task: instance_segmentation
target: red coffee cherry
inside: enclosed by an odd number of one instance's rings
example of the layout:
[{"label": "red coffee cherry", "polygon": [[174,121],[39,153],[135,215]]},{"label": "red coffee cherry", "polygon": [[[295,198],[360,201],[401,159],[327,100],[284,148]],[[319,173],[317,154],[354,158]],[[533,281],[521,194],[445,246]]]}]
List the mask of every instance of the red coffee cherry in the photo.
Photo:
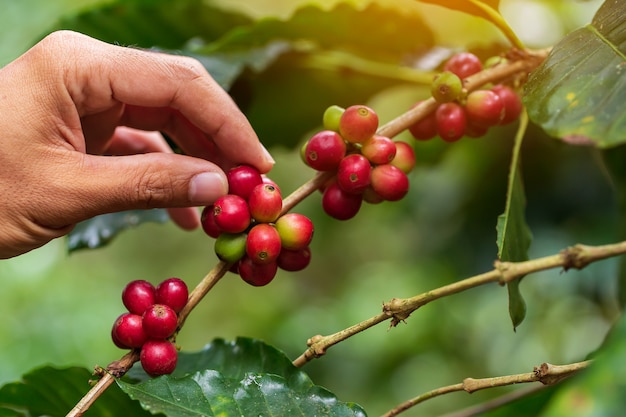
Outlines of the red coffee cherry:
[{"label": "red coffee cherry", "polygon": [[343,191],[353,194],[360,194],[368,187],[370,182],[371,166],[369,160],[364,156],[360,154],[350,154],[345,156],[339,164],[337,174],[337,183]]},{"label": "red coffee cherry", "polygon": [[147,309],[142,316],[142,325],[145,332],[149,338],[160,339],[165,339],[173,335],[177,327],[177,314],[172,308],[164,304],[155,304]]},{"label": "red coffee cherry", "polygon": [[132,349],[133,348],[140,348],[144,344],[148,337],[142,326],[142,316],[131,313],[124,313],[118,317],[114,323],[112,330],[112,338],[115,344],[120,347]]},{"label": "red coffee cherry", "polygon": [[388,201],[396,201],[402,199],[407,193],[409,189],[409,183],[407,175],[398,168],[389,164],[384,165],[379,165],[372,170],[371,186],[374,191],[383,198]]},{"label": "red coffee cherry", "polygon": [[[437,135],[437,124],[435,114],[435,112],[432,112],[424,118],[416,123],[408,127],[408,129],[412,136],[417,140],[429,140],[433,138]],[[421,103],[421,101],[417,101],[411,108],[415,107]]]},{"label": "red coffee cherry", "polygon": [[158,284],[155,290],[155,303],[168,305],[170,307],[177,313],[179,313],[187,303],[189,290],[186,284],[181,278],[172,277],[165,280]]},{"label": "red coffee cherry", "polygon": [[227,178],[229,186],[229,194],[234,194],[239,196],[246,200],[247,200],[250,193],[255,186],[262,183],[262,176],[255,168],[247,165],[241,165],[230,169],[227,173]]},{"label": "red coffee cherry", "polygon": [[267,223],[274,222],[280,214],[282,209],[282,197],[278,188],[270,184],[258,184],[252,191],[248,199],[248,203],[251,216],[258,222]]},{"label": "red coffee cherry", "polygon": [[372,164],[383,164],[391,162],[395,156],[396,152],[396,146],[393,140],[388,137],[380,135],[373,135],[371,138],[364,142],[361,148],[361,154],[367,158]]},{"label": "red coffee cherry", "polygon": [[504,104],[505,109],[503,118],[500,122],[501,125],[506,125],[518,119],[523,109],[523,103],[521,97],[510,87],[500,84],[492,87],[491,90],[496,93]]},{"label": "red coffee cherry", "polygon": [[496,93],[490,90],[477,90],[472,92],[468,95],[465,108],[468,120],[473,124],[483,127],[490,127],[498,124],[503,120],[505,113],[504,103]]},{"label": "red coffee cherry", "polygon": [[464,136],[467,123],[467,117],[464,108],[455,102],[442,104],[438,107],[435,113],[437,124],[438,135],[446,142],[455,142]]},{"label": "red coffee cherry", "polygon": [[210,205],[205,207],[204,207],[201,213],[201,225],[204,232],[209,236],[213,238],[217,238],[221,234],[221,230],[215,221],[214,210],[214,205]]},{"label": "red coffee cherry", "polygon": [[150,282],[143,280],[136,280],[128,283],[122,291],[122,302],[129,312],[135,314],[140,315],[155,302],[155,287]]},{"label": "red coffee cherry", "polygon": [[324,211],[330,216],[338,220],[347,220],[354,217],[358,212],[362,204],[362,195],[346,193],[336,182],[328,185],[326,188],[322,197],[322,206]]},{"label": "red coffee cherry", "polygon": [[281,250],[281,240],[278,232],[274,226],[266,223],[261,223],[254,226],[249,232],[246,241],[246,255],[254,262],[260,264],[267,264],[275,261]]},{"label": "red coffee cherry", "polygon": [[362,143],[364,142],[375,134],[378,128],[379,121],[378,116],[374,110],[364,105],[354,105],[345,109],[339,121],[339,130],[342,138],[351,143]]},{"label": "red coffee cherry", "polygon": [[214,204],[214,216],[215,222],[222,232],[231,233],[239,233],[245,231],[249,226],[251,219],[248,205],[245,199],[239,195],[231,194],[227,194],[217,199]]},{"label": "red coffee cherry", "polygon": [[443,68],[444,71],[449,71],[457,75],[459,78],[464,79],[479,72],[483,69],[482,63],[476,55],[468,52],[462,52],[454,55],[447,60]]},{"label": "red coffee cherry", "polygon": [[403,141],[395,141],[396,150],[396,154],[394,158],[390,163],[392,165],[397,167],[406,174],[410,173],[416,165],[416,158],[415,153],[413,147],[409,144]]},{"label": "red coffee cherry", "polygon": [[255,286],[264,286],[270,283],[275,277],[278,268],[276,260],[265,264],[260,264],[253,261],[249,257],[245,257],[239,261],[238,270],[240,277],[249,284]]},{"label": "red coffee cherry", "polygon": [[304,147],[304,161],[312,168],[319,171],[327,171],[336,169],[339,163],[346,153],[346,144],[341,136],[336,132],[328,130],[324,130],[317,133],[311,137]]},{"label": "red coffee cherry", "polygon": [[177,350],[174,344],[166,340],[152,339],[147,341],[142,348],[140,354],[140,362],[145,372],[153,377],[161,375],[170,374],[175,370],[177,364],[178,354]]},{"label": "red coffee cherry", "polygon": [[277,263],[278,267],[284,270],[293,272],[302,270],[306,268],[309,264],[311,259],[311,249],[308,247],[302,248],[304,249],[294,250],[282,249],[280,254],[277,259]]}]

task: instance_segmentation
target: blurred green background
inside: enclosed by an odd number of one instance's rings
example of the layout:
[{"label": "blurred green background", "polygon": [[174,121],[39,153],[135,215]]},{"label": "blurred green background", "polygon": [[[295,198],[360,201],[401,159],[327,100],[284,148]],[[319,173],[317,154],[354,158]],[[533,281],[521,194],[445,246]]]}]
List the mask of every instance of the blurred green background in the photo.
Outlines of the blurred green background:
[{"label": "blurred green background", "polygon": [[[231,339],[241,335],[263,339],[295,358],[306,349],[306,340],[313,335],[333,333],[379,313],[383,302],[395,297],[408,297],[490,269],[497,253],[495,223],[503,209],[514,126],[492,130],[488,137],[446,145],[441,142],[416,143],[404,132],[397,138],[414,144],[419,165],[411,175],[411,189],[404,201],[364,207],[355,219],[343,223],[324,216],[316,193],[295,209],[312,218],[316,226],[312,264],[304,272],[282,273],[268,287],[252,288],[229,273],[190,317],[177,342],[186,350],[197,350],[216,336]],[[316,383],[327,387],[343,400],[360,403],[372,416],[380,414],[400,402],[430,389],[462,381],[465,377],[484,377],[526,372],[542,362],[565,363],[580,360],[600,345],[618,311],[615,299],[617,261],[608,259],[580,271],[546,271],[525,278],[520,286],[528,304],[528,317],[514,333],[508,316],[506,290],[493,284],[426,305],[394,330],[383,324],[330,349],[327,355],[304,367]],[[122,355],[110,341],[109,331],[114,319],[122,312],[121,290],[129,280],[144,279],[157,283],[170,276],[181,277],[192,287],[216,264],[211,240],[200,231],[184,232],[171,225],[146,224],[122,234],[105,248],[68,254],[62,239],[25,255],[0,262],[0,384],[18,379],[24,372],[42,364],[86,366],[105,365]],[[528,203],[528,221],[534,236],[530,257],[549,255],[575,243],[602,244],[619,240],[617,201],[598,154],[590,148],[565,146],[531,126],[523,151],[523,170]],[[502,12],[529,47],[549,46],[569,31],[590,21],[600,1],[501,1]],[[93,0],[68,1],[0,0],[0,64],[6,64],[25,50],[62,16],[103,2]],[[501,38],[486,22],[432,6],[420,6],[439,46],[485,48]],[[275,145],[270,148],[278,164],[270,175],[287,194],[311,177],[313,172],[299,161],[298,147]],[[423,87],[405,85],[387,88],[366,100],[386,123],[425,95]],[[328,6],[333,2],[252,0],[220,1],[215,3],[241,11],[255,19],[265,16],[287,17],[300,4],[316,3]],[[468,394],[460,393],[429,401],[404,415],[435,416],[506,392],[508,388]],[[311,131],[290,141],[303,142]]]}]

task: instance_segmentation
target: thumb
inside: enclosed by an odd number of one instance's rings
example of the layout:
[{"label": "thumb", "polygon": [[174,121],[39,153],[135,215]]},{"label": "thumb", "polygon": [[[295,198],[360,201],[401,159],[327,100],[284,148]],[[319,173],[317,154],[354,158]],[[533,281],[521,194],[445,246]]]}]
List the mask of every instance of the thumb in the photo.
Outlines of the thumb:
[{"label": "thumb", "polygon": [[218,166],[203,159],[182,155],[157,152],[124,156],[99,156],[82,154],[83,159],[79,169],[67,174],[73,177],[64,183],[68,189],[64,190],[55,205],[60,204],[58,212],[63,218],[55,219],[50,226],[61,226],[78,222],[99,214],[135,209],[166,208],[200,206],[212,204],[216,199],[228,192],[228,186],[225,174]]}]

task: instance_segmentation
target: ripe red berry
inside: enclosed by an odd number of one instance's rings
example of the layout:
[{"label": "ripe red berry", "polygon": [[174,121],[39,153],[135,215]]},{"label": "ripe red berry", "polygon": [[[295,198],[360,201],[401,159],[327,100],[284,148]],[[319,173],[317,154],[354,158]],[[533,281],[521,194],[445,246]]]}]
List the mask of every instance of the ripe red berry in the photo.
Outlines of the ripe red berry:
[{"label": "ripe red berry", "polygon": [[243,233],[238,233],[234,234],[228,233],[222,233],[215,241],[214,250],[219,259],[229,263],[233,263],[239,261],[245,254],[247,234]]},{"label": "ripe red berry", "polygon": [[358,212],[362,204],[362,196],[357,194],[350,194],[343,191],[336,182],[327,186],[322,197],[322,206],[324,211],[330,216],[338,220],[347,220],[355,216]]},{"label": "ripe red berry", "polygon": [[280,214],[282,209],[282,198],[279,190],[274,186],[270,184],[258,184],[252,191],[248,199],[248,203],[251,216],[258,222],[267,223],[274,222]]},{"label": "ripe red berry", "polygon": [[155,304],[147,309],[142,316],[142,325],[145,332],[149,338],[160,339],[165,339],[171,336],[175,331],[177,327],[177,314],[172,308],[164,304]]},{"label": "ripe red berry", "polygon": [[112,338],[115,344],[127,348],[138,348],[142,346],[148,338],[148,337],[142,326],[142,317],[143,316],[131,313],[124,313],[118,317],[114,323],[112,330]]},{"label": "ripe red berry", "polygon": [[136,280],[128,283],[122,291],[122,302],[129,312],[135,314],[140,315],[155,302],[155,287],[150,282],[143,280]]},{"label": "ripe red berry", "polygon": [[303,249],[309,245],[312,239],[314,230],[313,222],[307,217],[298,213],[287,213],[279,218],[275,224],[276,229],[280,237],[282,249],[295,250]]},{"label": "ripe red berry", "polygon": [[248,204],[244,198],[238,195],[232,194],[227,194],[217,199],[214,204],[214,214],[215,222],[222,232],[231,233],[239,233],[245,231],[249,225],[251,220]]},{"label": "ripe red berry", "polygon": [[413,147],[409,144],[403,141],[395,141],[396,150],[396,154],[394,158],[390,164],[397,167],[401,170],[406,174],[410,173],[414,168],[416,164],[416,158],[415,153]]},{"label": "ripe red berry", "polygon": [[378,116],[374,110],[364,105],[354,105],[345,109],[339,121],[339,130],[342,137],[347,141],[351,143],[362,143],[364,142],[375,134],[378,128],[379,121]]},{"label": "ripe red berry", "polygon": [[319,171],[327,171],[335,169],[346,153],[346,144],[341,136],[336,132],[328,130],[323,130],[312,136],[306,144],[304,148],[304,158],[306,163],[312,168]]},{"label": "ripe red berry", "polygon": [[467,117],[464,108],[458,104],[453,102],[451,103],[444,103],[438,107],[435,113],[438,133],[443,140],[447,142],[453,142],[458,140],[464,135],[467,123]]},{"label": "ripe red berry", "polygon": [[457,75],[459,78],[464,79],[481,71],[483,67],[479,58],[474,54],[467,52],[461,52],[463,53],[458,53],[449,58],[444,65],[443,70],[445,71],[449,71]]},{"label": "ripe red berry", "polygon": [[337,177],[337,183],[343,191],[353,194],[360,194],[369,186],[370,180],[371,166],[369,160],[364,156],[360,154],[351,154],[344,157],[338,166]]},{"label": "ripe red berry", "polygon": [[[412,136],[417,140],[428,140],[434,138],[437,134],[437,124],[434,111],[424,118],[410,126],[408,129]],[[415,103],[411,108],[415,107],[421,103],[421,101]]]},{"label": "ripe red berry", "polygon": [[284,270],[293,272],[302,270],[306,268],[309,264],[311,259],[311,251],[308,246],[304,248],[299,250],[294,250],[282,249],[280,254],[277,259],[277,263],[278,267]]},{"label": "ripe red berry", "polygon": [[140,362],[145,372],[152,376],[156,376],[170,374],[175,370],[177,364],[178,354],[176,347],[172,342],[166,340],[152,339],[147,341],[141,349],[140,358]]},{"label": "ripe red berry", "polygon": [[463,87],[461,79],[455,74],[449,71],[444,71],[441,73],[436,75],[431,86],[431,93],[434,99],[439,103],[444,103],[451,102],[458,99],[460,97]]},{"label": "ripe red berry", "polygon": [[165,280],[158,284],[156,288],[156,292],[155,303],[168,305],[170,307],[177,313],[181,311],[187,303],[189,290],[185,282],[179,278],[173,277]]},{"label": "ripe red berry", "polygon": [[260,264],[267,264],[275,261],[279,254],[281,249],[281,240],[278,232],[274,226],[266,223],[261,223],[254,226],[249,232],[246,241],[246,255],[254,262]]},{"label": "ripe red berry", "polygon": [[373,135],[371,138],[364,142],[361,148],[361,154],[367,158],[372,164],[382,164],[389,163],[395,157],[396,151],[396,146],[393,140],[388,137],[380,135]]},{"label": "ripe red berry", "polygon": [[227,177],[229,188],[229,193],[237,195],[246,200],[254,187],[262,182],[261,174],[253,167],[246,165],[241,165],[230,169],[227,173]]},{"label": "ripe red berry", "polygon": [[281,190],[277,183],[266,175],[264,173],[262,176],[262,180],[264,184],[267,184],[272,185],[282,194]]},{"label": "ripe red berry", "polygon": [[269,284],[274,278],[278,268],[276,260],[265,264],[260,264],[253,262],[249,257],[245,257],[239,262],[238,270],[240,277],[249,284],[255,286],[263,286]]},{"label": "ripe red berry", "polygon": [[209,236],[213,238],[217,238],[221,234],[221,230],[215,221],[214,210],[214,205],[210,205],[204,207],[201,214],[201,225],[204,232]]},{"label": "ripe red berry", "polygon": [[523,105],[521,97],[510,87],[503,85],[496,85],[490,89],[496,93],[504,104],[505,109],[503,118],[500,122],[501,125],[506,125],[518,119],[523,109]]},{"label": "ripe red berry", "polygon": [[472,92],[468,95],[465,108],[468,120],[473,124],[484,127],[490,127],[499,124],[503,119],[505,110],[504,103],[496,93],[490,90],[477,90]]},{"label": "ripe red berry", "polygon": [[371,185],[373,190],[384,199],[388,201],[396,201],[402,199],[407,193],[409,189],[409,183],[407,175],[398,168],[389,164],[384,165],[379,165],[372,170],[372,178]]}]

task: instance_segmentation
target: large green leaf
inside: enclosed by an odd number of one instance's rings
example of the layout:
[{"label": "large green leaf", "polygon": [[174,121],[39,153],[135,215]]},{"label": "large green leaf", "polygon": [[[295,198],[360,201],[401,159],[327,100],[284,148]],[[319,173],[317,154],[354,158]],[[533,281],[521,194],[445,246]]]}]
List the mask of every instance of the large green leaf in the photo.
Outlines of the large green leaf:
[{"label": "large green leaf", "polygon": [[[10,408],[21,413],[12,415],[0,408],[0,416],[19,416],[26,412],[29,417],[44,416],[54,417],[66,415],[80,400],[90,388],[88,381],[93,378],[91,374],[87,369],[75,367],[60,369],[47,366],[34,370],[23,376],[22,381],[7,384],[0,388],[0,407]],[[142,409],[138,402],[131,399],[115,385],[107,390],[90,408],[84,416],[92,417],[127,416],[139,417],[152,415]]]},{"label": "large green leaf", "polygon": [[128,376],[142,381],[138,383],[117,381],[121,388],[133,398],[139,400],[146,409],[175,417],[196,416],[266,415],[277,416],[366,416],[365,412],[355,404],[341,402],[327,390],[313,384],[305,373],[292,365],[290,361],[283,353],[260,341],[246,338],[240,338],[233,342],[227,342],[219,338],[199,352],[189,353],[181,352],[177,369],[173,374],[152,379],[139,370],[132,370]]},{"label": "large green leaf", "polygon": [[626,93],[626,2],[619,0],[607,0],[600,8],[590,24],[569,34],[556,45],[544,63],[531,74],[525,88],[525,100],[531,120],[543,127],[549,135],[577,143],[591,143],[599,147],[610,147],[626,142],[626,108],[623,101]]},{"label": "large green leaf", "polygon": [[[498,259],[502,261],[523,261],[528,260],[528,250],[532,239],[530,230],[525,219],[525,210],[526,202],[520,166],[520,149],[528,121],[528,117],[524,114],[521,119],[515,142],[510,168],[507,196],[504,213],[499,216],[497,224],[497,235]],[[509,312],[514,329],[524,320],[526,312],[526,305],[519,288],[521,278],[508,282]]]}]

